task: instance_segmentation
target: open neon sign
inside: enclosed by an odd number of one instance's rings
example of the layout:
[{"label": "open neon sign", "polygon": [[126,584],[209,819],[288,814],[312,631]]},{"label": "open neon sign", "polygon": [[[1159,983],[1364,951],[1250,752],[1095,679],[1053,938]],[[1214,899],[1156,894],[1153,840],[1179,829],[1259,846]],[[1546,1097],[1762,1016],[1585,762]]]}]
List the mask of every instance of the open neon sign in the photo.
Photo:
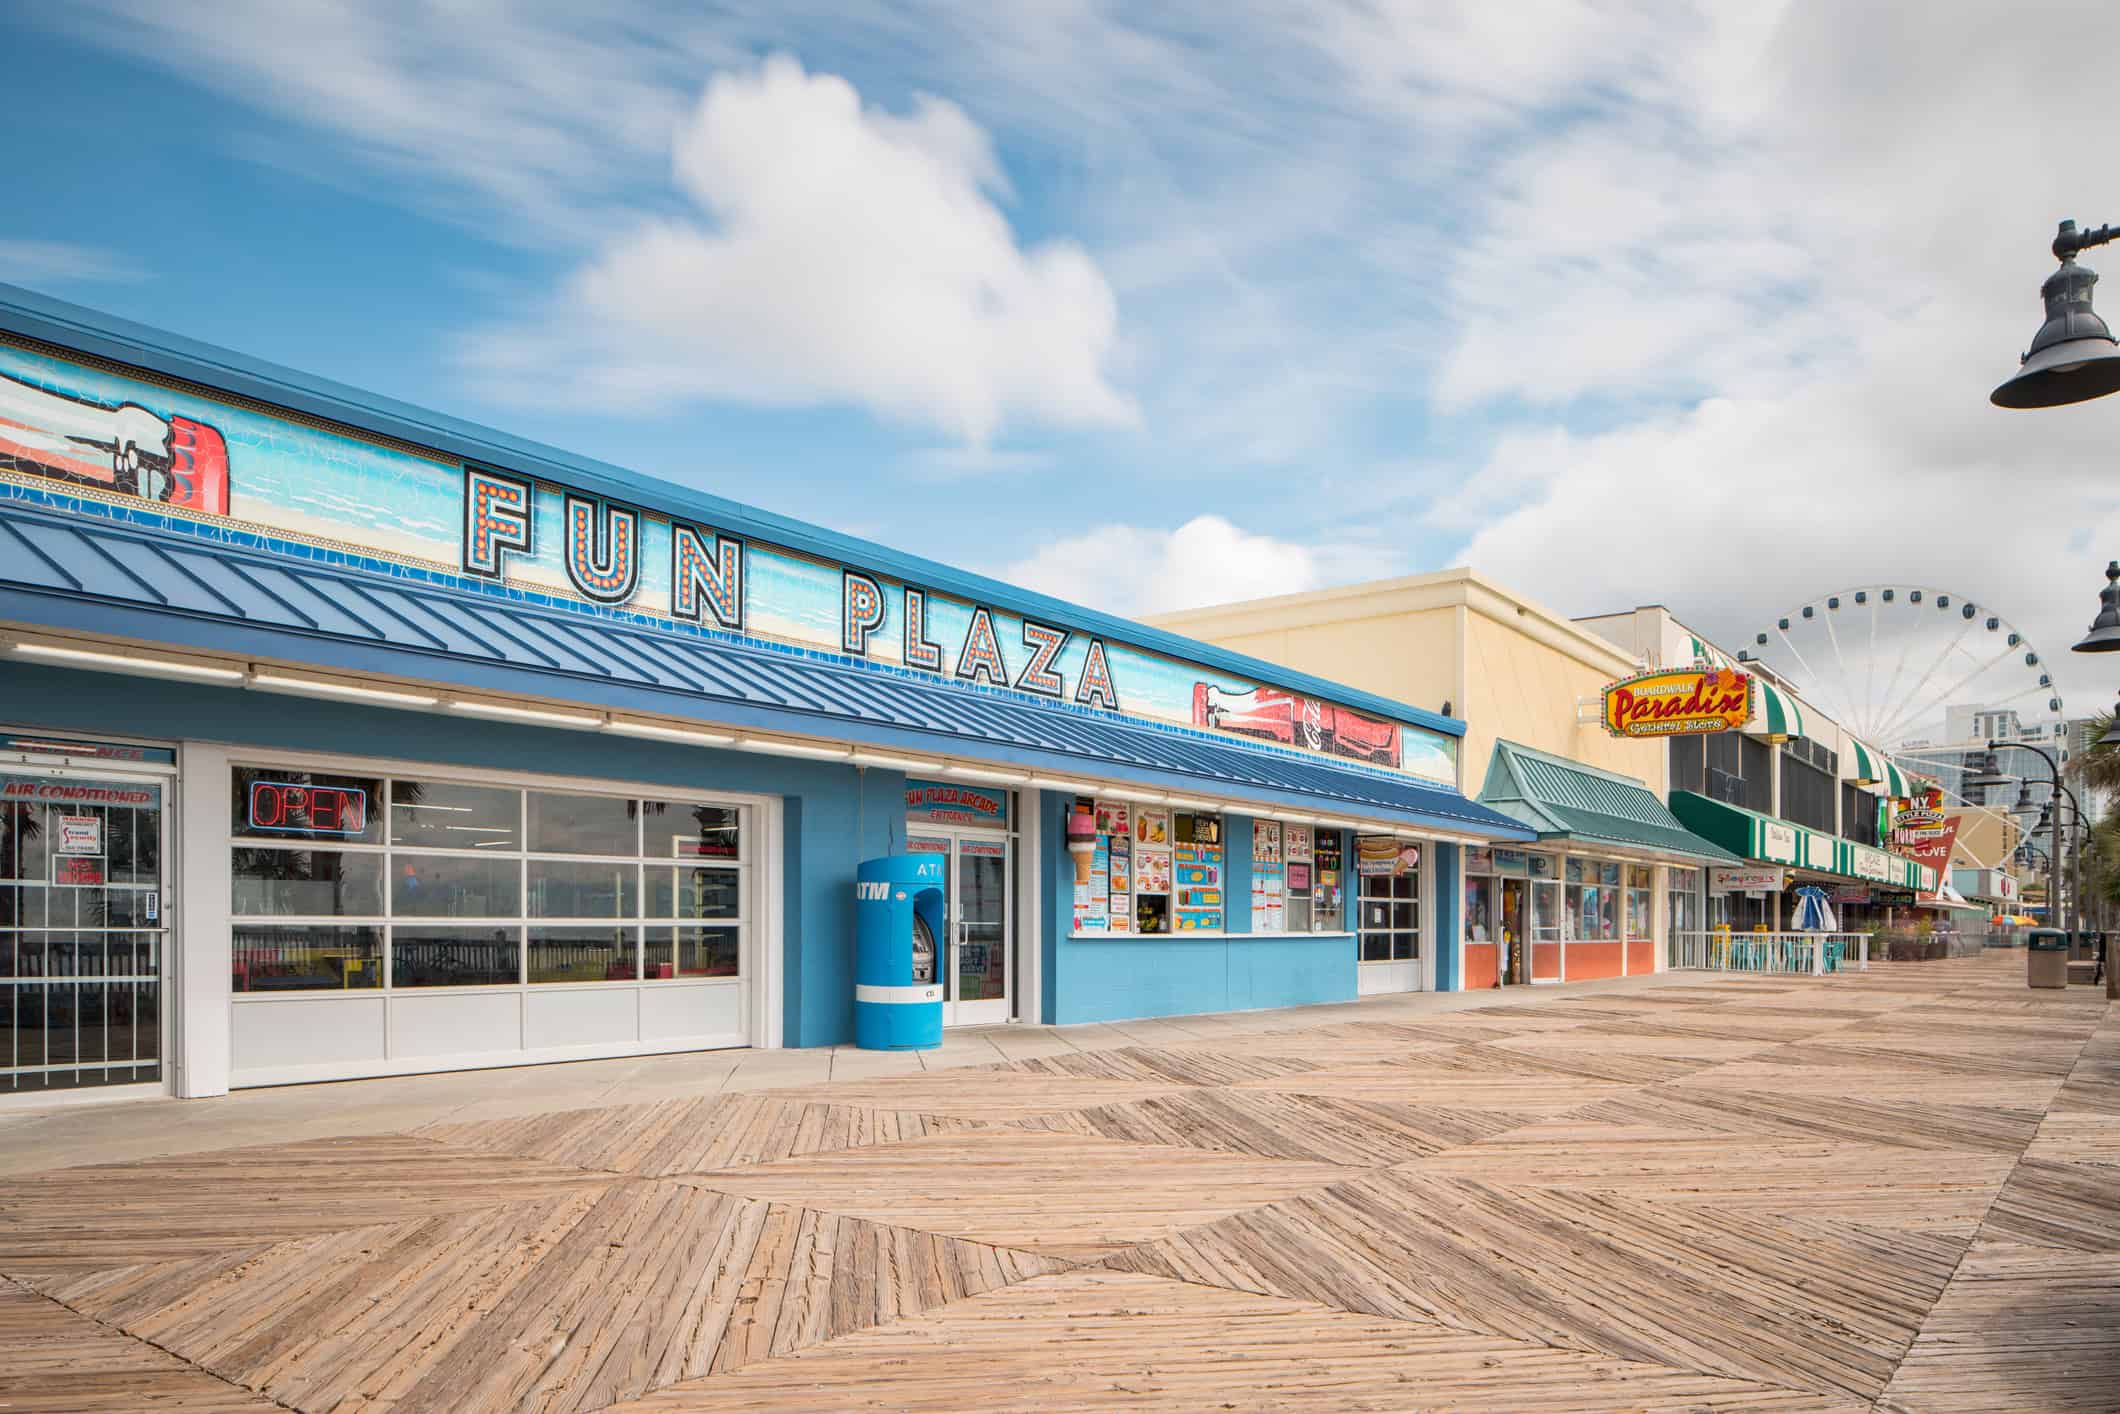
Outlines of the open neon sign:
[{"label": "open neon sign", "polygon": [[368,798],[364,789],[260,780],[250,783],[248,799],[248,821],[252,829],[270,832],[358,835],[365,831]]}]

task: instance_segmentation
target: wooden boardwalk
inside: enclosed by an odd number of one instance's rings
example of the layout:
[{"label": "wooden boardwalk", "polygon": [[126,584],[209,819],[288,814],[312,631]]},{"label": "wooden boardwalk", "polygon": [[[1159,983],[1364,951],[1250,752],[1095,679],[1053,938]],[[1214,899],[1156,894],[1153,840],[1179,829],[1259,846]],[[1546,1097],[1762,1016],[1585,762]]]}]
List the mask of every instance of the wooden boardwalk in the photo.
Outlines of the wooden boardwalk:
[{"label": "wooden boardwalk", "polygon": [[615,1106],[69,1170],[0,1182],[0,1410],[96,1411],[875,1410],[2083,1411],[2120,1409],[2120,1017],[2087,988],[2031,993],[2019,953],[1814,979],[1723,977],[1418,1015],[1385,999],[1284,1030],[1218,1026],[1208,1038],[778,1091]]}]

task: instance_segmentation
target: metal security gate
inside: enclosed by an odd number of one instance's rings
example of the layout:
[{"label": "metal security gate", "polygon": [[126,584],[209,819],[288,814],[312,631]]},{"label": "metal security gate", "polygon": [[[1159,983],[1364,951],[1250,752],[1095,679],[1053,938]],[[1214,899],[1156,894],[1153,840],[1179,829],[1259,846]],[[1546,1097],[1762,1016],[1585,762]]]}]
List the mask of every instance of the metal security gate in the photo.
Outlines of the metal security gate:
[{"label": "metal security gate", "polygon": [[162,1081],[163,984],[168,952],[165,807],[168,782],[72,769],[51,772],[0,766],[0,1097]]}]

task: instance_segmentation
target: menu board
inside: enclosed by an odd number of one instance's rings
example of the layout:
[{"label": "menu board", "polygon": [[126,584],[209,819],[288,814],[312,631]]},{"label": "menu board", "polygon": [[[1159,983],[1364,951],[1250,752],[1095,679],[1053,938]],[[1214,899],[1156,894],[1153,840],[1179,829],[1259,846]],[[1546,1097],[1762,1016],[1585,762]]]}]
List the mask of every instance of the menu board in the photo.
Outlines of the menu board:
[{"label": "menu board", "polygon": [[1278,933],[1286,930],[1286,901],[1284,888],[1283,836],[1280,823],[1257,819],[1253,825],[1253,840],[1251,884],[1251,928],[1257,933]]},{"label": "menu board", "polygon": [[1222,824],[1219,815],[1179,813],[1173,817],[1173,929],[1180,932],[1221,930],[1224,918]]},{"label": "menu board", "polygon": [[1315,840],[1313,895],[1313,927],[1320,930],[1332,930],[1342,927],[1344,903],[1344,871],[1342,853],[1342,835],[1336,829],[1318,833]]}]

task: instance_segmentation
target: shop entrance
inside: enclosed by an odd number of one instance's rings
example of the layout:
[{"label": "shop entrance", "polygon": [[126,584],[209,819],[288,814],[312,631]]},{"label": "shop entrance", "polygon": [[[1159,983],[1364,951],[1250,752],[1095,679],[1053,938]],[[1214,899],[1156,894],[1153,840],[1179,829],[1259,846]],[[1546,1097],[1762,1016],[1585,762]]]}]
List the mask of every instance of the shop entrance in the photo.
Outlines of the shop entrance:
[{"label": "shop entrance", "polygon": [[1521,985],[1529,982],[1529,964],[1526,925],[1526,880],[1505,878],[1500,881],[1500,935],[1503,951],[1500,961],[1502,981],[1507,985]]},{"label": "shop entrance", "polygon": [[939,976],[944,988],[943,1019],[944,1026],[1002,1023],[1011,1019],[1013,934],[1012,843],[1005,833],[924,825],[908,831],[908,852],[943,855],[948,861],[944,894],[946,913]]},{"label": "shop entrance", "polygon": [[164,780],[85,771],[0,768],[0,1097],[162,1082],[163,984],[168,949]]}]

